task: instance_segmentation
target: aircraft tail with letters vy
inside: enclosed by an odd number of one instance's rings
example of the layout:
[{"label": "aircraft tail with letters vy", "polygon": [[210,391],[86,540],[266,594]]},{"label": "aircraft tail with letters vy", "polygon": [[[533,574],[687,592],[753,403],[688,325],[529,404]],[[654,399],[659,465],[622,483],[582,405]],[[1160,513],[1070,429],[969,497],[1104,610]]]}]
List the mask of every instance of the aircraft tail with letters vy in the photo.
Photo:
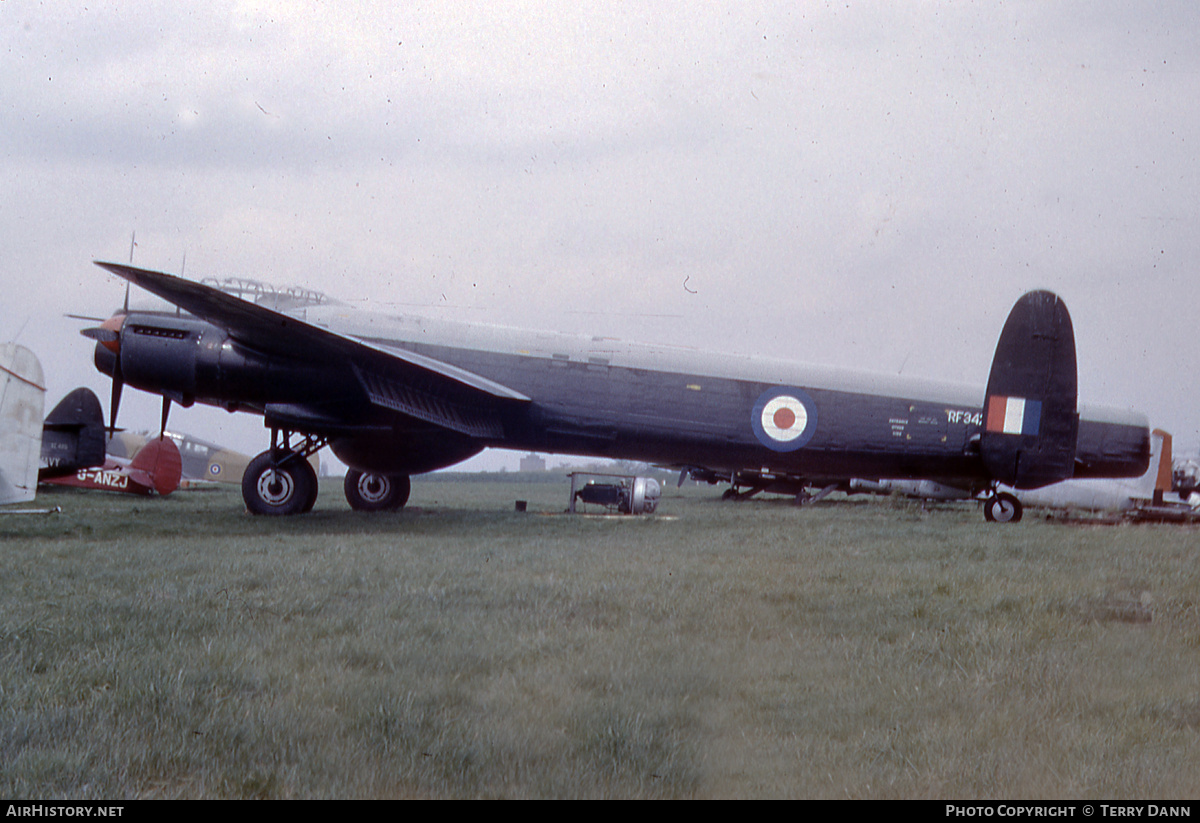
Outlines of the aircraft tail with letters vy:
[{"label": "aircraft tail with letters vy", "polygon": [[36,493],[39,456],[42,433],[45,388],[42,368],[37,358],[29,349],[14,343],[0,344],[0,504],[32,501]]},{"label": "aircraft tail with letters vy", "polygon": [[89,388],[80,387],[67,394],[46,417],[43,427],[41,446],[41,467],[38,474],[39,482],[74,473],[78,470],[102,465],[105,461],[105,446],[106,430],[103,412],[98,398]]}]

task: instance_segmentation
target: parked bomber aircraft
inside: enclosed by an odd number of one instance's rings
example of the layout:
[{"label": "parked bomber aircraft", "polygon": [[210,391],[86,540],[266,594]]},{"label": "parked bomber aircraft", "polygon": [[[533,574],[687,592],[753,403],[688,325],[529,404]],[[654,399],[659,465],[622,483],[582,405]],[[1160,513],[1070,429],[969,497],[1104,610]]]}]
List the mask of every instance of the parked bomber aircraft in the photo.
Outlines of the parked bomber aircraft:
[{"label": "parked bomber aircraft", "polygon": [[[354,509],[393,509],[407,502],[411,475],[449,466],[489,447],[639,460],[672,466],[701,479],[743,486],[781,481],[801,486],[852,477],[931,478],[972,489],[1035,488],[1069,477],[1139,476],[1149,463],[1149,428],[1143,415],[1078,407],[1073,326],[1063,301],[1048,291],[1029,292],[1014,305],[999,340],[985,392],[919,381],[854,374],[784,362],[420,318],[364,313],[311,293],[259,294],[253,302],[201,283],[116,263],[97,264],[190,313],[120,312],[84,334],[96,340],[95,366],[113,378],[113,416],[124,383],[164,396],[164,419],[170,403],[200,402],[264,415],[272,446],[252,460],[243,477],[243,496],[250,512],[292,515],[312,508],[318,484],[305,457],[327,444],[351,468],[344,486]],[[984,513],[1012,503],[994,495]]]}]

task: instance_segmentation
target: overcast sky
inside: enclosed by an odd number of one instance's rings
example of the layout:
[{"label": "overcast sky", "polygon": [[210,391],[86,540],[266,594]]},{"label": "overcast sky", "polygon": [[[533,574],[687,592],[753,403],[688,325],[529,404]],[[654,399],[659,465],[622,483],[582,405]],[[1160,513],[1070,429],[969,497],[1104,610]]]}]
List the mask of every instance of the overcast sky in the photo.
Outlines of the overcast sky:
[{"label": "overcast sky", "polygon": [[[48,379],[47,409],[76,384],[92,386],[108,406],[109,381],[91,367],[91,344],[65,312],[106,316],[123,300],[124,284],[90,264],[93,259],[128,261],[135,231],[134,264],[194,276],[236,276],[315,287],[344,300],[480,321],[655,340],[978,384],[982,392],[997,336],[1013,301],[1030,288],[1052,288],[1066,300],[1077,330],[1081,401],[1140,409],[1175,435],[1177,452],[1200,449],[1200,390],[1194,377],[1200,294],[1200,17],[1194,2],[737,2],[482,2],[322,4],[223,0],[85,4],[0,0],[0,279],[0,339],[16,339],[39,354]],[[194,409],[173,412],[172,427],[254,452],[268,445],[259,419]],[[127,390],[120,423],[131,428],[157,427],[158,399]]]}]

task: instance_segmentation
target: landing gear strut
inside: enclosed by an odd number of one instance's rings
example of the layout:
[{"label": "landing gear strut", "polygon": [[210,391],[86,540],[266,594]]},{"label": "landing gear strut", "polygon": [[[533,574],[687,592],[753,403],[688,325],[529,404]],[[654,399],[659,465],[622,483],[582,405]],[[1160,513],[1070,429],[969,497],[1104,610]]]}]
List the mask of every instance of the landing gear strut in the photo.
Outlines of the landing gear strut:
[{"label": "landing gear strut", "polygon": [[257,455],[249,464],[242,478],[242,492],[246,507],[252,514],[282,516],[309,512],[313,508],[318,494],[317,476],[308,458],[327,443],[327,439],[304,434],[294,447],[291,442],[293,433],[272,429],[272,448]]},{"label": "landing gear strut", "polygon": [[999,492],[986,499],[984,503],[984,515],[987,522],[1010,523],[1020,522],[1023,514],[1023,505],[1017,497],[1007,492]]},{"label": "landing gear strut", "polygon": [[345,476],[344,489],[346,498],[352,508],[361,511],[378,511],[401,508],[407,503],[411,488],[410,478],[404,474],[392,475],[373,473],[366,473],[356,470],[349,470]]}]

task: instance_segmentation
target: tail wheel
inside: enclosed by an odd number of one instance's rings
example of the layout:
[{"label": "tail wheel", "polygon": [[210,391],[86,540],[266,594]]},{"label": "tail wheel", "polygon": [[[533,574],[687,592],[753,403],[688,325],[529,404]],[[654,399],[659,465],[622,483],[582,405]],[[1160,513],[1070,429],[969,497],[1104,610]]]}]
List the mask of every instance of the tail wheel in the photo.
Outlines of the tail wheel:
[{"label": "tail wheel", "polygon": [[1020,522],[1023,514],[1023,506],[1018,498],[1008,492],[1002,492],[989,497],[984,504],[984,515],[987,522],[1010,523]]},{"label": "tail wheel", "polygon": [[344,484],[345,497],[352,508],[361,511],[379,511],[402,508],[407,502],[411,491],[411,482],[407,475],[393,475],[373,473],[366,473],[352,469],[347,472]]},{"label": "tail wheel", "polygon": [[317,494],[317,478],[311,464],[293,453],[289,453],[277,461],[269,450],[256,456],[249,464],[243,476],[242,485],[243,498],[247,508],[254,515],[291,515],[309,511],[315,502]]}]

